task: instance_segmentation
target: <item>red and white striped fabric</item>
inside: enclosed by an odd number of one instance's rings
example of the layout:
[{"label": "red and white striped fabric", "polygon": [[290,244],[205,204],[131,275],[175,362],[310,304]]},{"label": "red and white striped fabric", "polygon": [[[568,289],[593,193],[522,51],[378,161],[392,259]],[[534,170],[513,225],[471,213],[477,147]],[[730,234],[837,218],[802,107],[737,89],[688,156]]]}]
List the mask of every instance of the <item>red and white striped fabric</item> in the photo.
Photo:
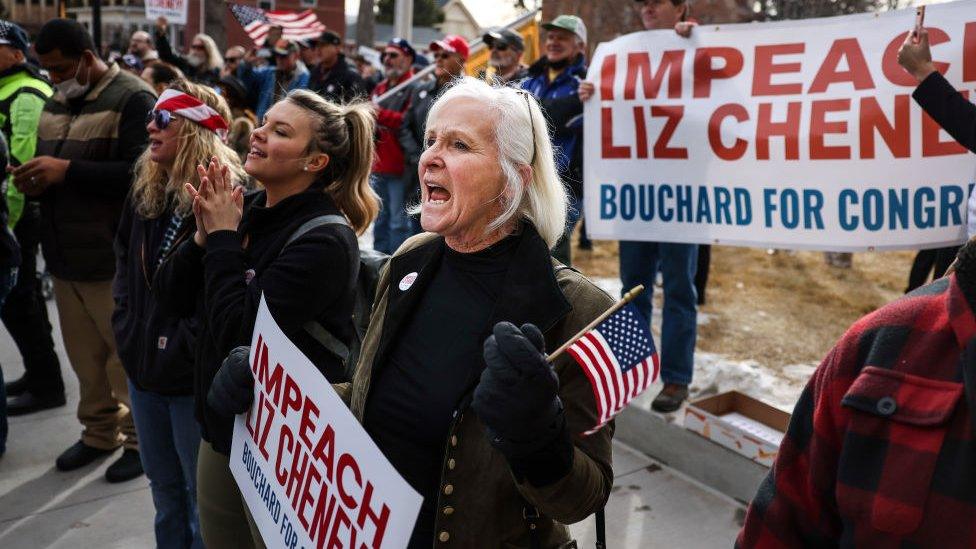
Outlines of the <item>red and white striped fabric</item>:
[{"label": "red and white striped fabric", "polygon": [[282,26],[282,37],[289,40],[294,41],[317,38],[326,30],[326,26],[319,21],[317,15],[311,10],[300,11],[302,12],[277,10],[267,11],[255,7],[237,4],[230,4],[231,12],[257,46],[261,46],[265,43],[268,32],[272,26]]},{"label": "red and white striped fabric", "polygon": [[606,424],[630,402],[645,390],[657,379],[659,372],[659,360],[647,320],[639,313],[633,303],[628,303],[578,339],[566,350],[583,369],[591,383],[599,415],[597,424],[583,434],[591,434]]},{"label": "red and white striped fabric", "polygon": [[229,127],[227,121],[214,109],[195,97],[175,89],[167,89],[159,97],[154,107],[154,111],[165,110],[181,117],[192,121],[214,132],[223,139],[227,133]]}]

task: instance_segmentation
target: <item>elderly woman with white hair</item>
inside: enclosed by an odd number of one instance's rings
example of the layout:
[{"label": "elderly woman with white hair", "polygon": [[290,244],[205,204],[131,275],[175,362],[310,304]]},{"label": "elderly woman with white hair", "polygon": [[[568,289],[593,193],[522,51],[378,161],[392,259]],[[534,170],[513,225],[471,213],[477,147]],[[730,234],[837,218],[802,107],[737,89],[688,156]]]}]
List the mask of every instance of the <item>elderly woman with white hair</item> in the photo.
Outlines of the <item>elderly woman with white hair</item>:
[{"label": "elderly woman with white hair", "polygon": [[[611,425],[585,437],[581,433],[597,424],[597,409],[590,383],[581,368],[564,354],[550,365],[544,351],[557,348],[612,305],[612,299],[583,276],[551,259],[549,250],[564,231],[567,195],[557,176],[545,120],[534,98],[519,89],[494,87],[466,77],[445,92],[430,110],[419,168],[421,225],[426,232],[403,243],[381,274],[370,324],[352,382],[334,386],[397,471],[425,498],[408,547],[558,547],[570,541],[565,524],[580,521],[603,507],[612,488]],[[243,352],[241,372],[250,373]],[[250,402],[240,402],[236,411],[244,411]]]}]

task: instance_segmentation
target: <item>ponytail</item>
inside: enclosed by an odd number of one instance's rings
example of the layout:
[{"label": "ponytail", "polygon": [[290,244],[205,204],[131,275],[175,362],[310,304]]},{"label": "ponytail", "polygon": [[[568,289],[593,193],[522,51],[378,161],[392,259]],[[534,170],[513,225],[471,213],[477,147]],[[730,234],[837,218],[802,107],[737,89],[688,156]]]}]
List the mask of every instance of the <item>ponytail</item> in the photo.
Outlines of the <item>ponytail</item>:
[{"label": "ponytail", "polygon": [[375,117],[370,106],[364,102],[341,105],[329,102],[309,90],[296,90],[289,93],[286,100],[308,111],[315,119],[313,126],[313,138],[307,152],[323,152],[329,156],[329,163],[320,177],[324,184],[325,190],[348,219],[351,227],[361,235],[377,217],[379,210],[379,198],[370,186],[369,179],[375,151],[373,138],[375,127]]}]

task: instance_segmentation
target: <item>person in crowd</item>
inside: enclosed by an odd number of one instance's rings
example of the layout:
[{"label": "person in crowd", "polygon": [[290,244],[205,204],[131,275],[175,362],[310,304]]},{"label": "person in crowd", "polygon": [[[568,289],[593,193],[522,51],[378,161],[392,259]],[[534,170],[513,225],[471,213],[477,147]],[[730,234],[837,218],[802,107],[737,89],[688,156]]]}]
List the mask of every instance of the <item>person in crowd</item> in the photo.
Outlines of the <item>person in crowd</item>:
[{"label": "person in crowd", "polygon": [[236,76],[238,67],[247,55],[247,50],[242,46],[237,45],[227,49],[224,54],[224,64],[220,72],[221,79],[222,78],[227,75]]},{"label": "person in crowd", "polygon": [[382,56],[386,76],[372,91],[372,101],[376,104],[377,124],[377,157],[373,167],[372,186],[381,198],[381,209],[374,228],[374,250],[391,255],[412,233],[410,218],[407,212],[408,184],[404,175],[405,165],[404,153],[399,140],[399,131],[405,114],[410,105],[411,86],[406,87],[382,101],[377,100],[392,89],[413,77],[412,65],[417,51],[403,38],[395,38],[387,44]]},{"label": "person in crowd", "polygon": [[534,95],[539,101],[547,115],[557,152],[556,162],[560,177],[569,188],[570,196],[568,220],[565,238],[561,239],[553,251],[554,256],[566,265],[571,265],[571,250],[569,242],[581,209],[582,187],[582,104],[578,94],[580,83],[586,74],[585,53],[587,29],[581,18],[571,15],[561,15],[541,27],[546,30],[545,43],[545,54],[529,68],[528,77],[521,82],[521,87]]},{"label": "person in crowd", "polygon": [[263,120],[264,115],[271,106],[283,98],[289,91],[308,88],[309,72],[299,58],[299,48],[295,42],[282,38],[277,41],[272,49],[275,59],[275,65],[263,67],[254,67],[246,61],[242,62],[239,66],[237,76],[244,83],[245,87],[257,90],[258,96],[255,112],[259,121]]},{"label": "person in crowd", "polygon": [[[976,153],[976,106],[954,89],[935,67],[932,61],[927,29],[910,32],[899,51],[898,60],[900,65],[920,83],[913,93],[913,97],[922,108],[928,114],[958,142],[972,151]],[[941,277],[955,258],[959,248],[954,246],[930,250],[921,250],[917,254],[910,271],[907,293],[925,284],[933,270],[935,279]]]},{"label": "person in crowd", "polygon": [[317,93],[327,100],[338,103],[346,103],[358,98],[363,98],[367,95],[365,82],[356,70],[347,63],[345,55],[342,51],[342,38],[337,34],[331,31],[324,31],[316,43],[319,62],[312,70],[309,81],[309,88]]},{"label": "person in crowd", "polygon": [[313,38],[311,39],[302,39],[295,41],[299,48],[300,58],[302,62],[310,71],[319,64],[320,61],[319,52],[317,48],[318,39]]},{"label": "person in crowd", "polygon": [[488,68],[479,74],[479,78],[484,79],[490,83],[498,85],[516,84],[528,77],[528,69],[522,62],[525,46],[524,41],[520,34],[510,29],[504,28],[496,28],[487,30],[481,38],[490,51]]},{"label": "person in crowd", "polygon": [[143,63],[145,64],[147,61],[158,60],[158,53],[153,47],[152,38],[148,32],[141,30],[137,30],[131,35],[127,53],[133,55]]},{"label": "person in crowd", "polygon": [[972,451],[974,402],[976,395],[976,241],[971,240],[960,250],[954,273],[917,290],[855,322],[818,367],[799,398],[775,461],[749,508],[736,547],[971,547],[976,505],[971,496],[976,490],[976,454]]},{"label": "person in crowd", "polygon": [[189,54],[184,56],[174,52],[167,36],[168,23],[165,17],[159,17],[156,22],[155,40],[160,60],[175,66],[190,80],[199,83],[212,86],[219,80],[220,72],[223,66],[223,59],[213,38],[206,34],[200,33],[194,36],[191,42]]},{"label": "person in crowd", "polygon": [[[657,273],[661,271],[663,279],[664,304],[661,342],[661,376],[665,386],[652,402],[652,408],[658,412],[667,413],[677,411],[688,396],[688,387],[692,379],[694,352],[697,335],[697,311],[698,297],[695,283],[700,246],[694,244],[642,241],[621,241],[619,245],[619,265],[624,292],[640,284],[649,289],[654,288]],[[686,0],[638,0],[636,4],[645,30],[673,29],[681,36],[688,37],[696,23],[688,19],[689,6]],[[651,319],[653,291],[644,291],[633,301],[646,318]],[[595,88],[591,81],[580,85],[580,97],[584,102],[594,96]]]},{"label": "person in crowd", "polygon": [[160,95],[147,126],[150,145],[136,162],[133,186],[122,215],[115,243],[116,269],[113,291],[115,306],[112,323],[119,356],[129,378],[129,393],[141,449],[141,458],[150,486],[156,511],[155,528],[156,546],[171,548],[203,548],[196,505],[197,454],[201,439],[193,404],[193,352],[197,343],[197,326],[193,319],[164,314],[149,290],[158,268],[175,247],[193,237],[196,230],[191,198],[183,189],[184,182],[196,180],[196,166],[216,157],[227,167],[233,181],[244,180],[238,155],[221,141],[231,113],[224,100],[209,88],[180,79]]},{"label": "person in crowd", "polygon": [[[5,201],[0,201],[0,307],[4,306],[4,301],[15,285],[21,259],[19,246],[7,223],[7,206]],[[6,393],[2,368],[0,368],[0,458],[5,453],[8,434],[8,426]],[[9,163],[9,151],[5,137],[0,132],[0,173],[4,173]]]},{"label": "person in crowd", "polygon": [[[13,176],[7,178],[7,189],[3,207],[8,213],[7,226],[11,227],[20,246],[20,268],[16,283],[2,307],[2,320],[22,356],[25,372],[23,376],[6,384],[6,394],[12,398],[7,404],[9,415],[16,416],[65,405],[65,390],[58,357],[55,351],[52,332],[37,273],[37,257],[40,234],[40,214],[38,202],[28,201],[13,183]],[[9,148],[9,167],[14,168],[30,161],[35,155],[39,122],[45,103],[53,92],[49,82],[26,58],[29,48],[28,35],[20,26],[0,19],[0,133],[7,137]]]},{"label": "person in crowd", "polygon": [[[612,305],[612,299],[578,272],[556,266],[548,251],[564,231],[567,199],[555,167],[553,150],[542,111],[528,93],[511,87],[493,87],[469,76],[447,90],[431,108],[426,133],[426,148],[421,159],[422,201],[419,207],[425,233],[408,240],[393,257],[379,280],[372,318],[352,382],[334,386],[383,453],[424,500],[408,548],[450,544],[457,547],[563,547],[570,543],[566,527],[604,507],[612,485],[610,425],[586,437],[579,434],[595,425],[598,414],[590,383],[580,367],[566,354],[549,364],[544,351],[557,348]],[[245,352],[229,358],[219,373],[239,382],[214,400],[225,402],[229,412],[241,412],[250,406],[253,381]]]},{"label": "person in crowd", "polygon": [[250,149],[250,136],[257,123],[257,119],[255,113],[247,107],[247,92],[242,82],[231,74],[222,77],[218,87],[221,96],[225,98],[231,111],[230,127],[227,136],[227,144],[238,153],[243,164]]},{"label": "person in crowd", "polygon": [[371,95],[376,86],[383,78],[383,73],[376,67],[363,55],[358,53],[352,57],[357,71],[363,79],[367,94]]},{"label": "person in crowd", "polygon": [[156,98],[151,88],[139,78],[99,59],[89,32],[76,20],[54,19],[42,26],[34,46],[42,66],[50,75],[58,92],[45,104],[38,128],[37,156],[14,170],[14,184],[26,195],[41,202],[41,239],[45,262],[52,275],[62,335],[69,360],[79,380],[81,397],[77,415],[84,428],[81,439],[57,457],[57,469],[64,471],[80,468],[124,445],[123,455],[105,471],[109,482],[125,481],[142,474],[126,379],[117,354],[111,327],[112,302],[111,285],[115,267],[113,239],[121,214],[122,206],[131,184],[130,168],[147,144],[145,120]]},{"label": "person in crowd", "polygon": [[[227,380],[216,373],[232,348],[249,344],[261,295],[285,333],[328,379],[338,382],[346,378],[343,361],[303,328],[313,321],[339,341],[349,344],[353,335],[352,314],[359,263],[357,236],[371,224],[378,210],[377,198],[369,186],[369,172],[373,156],[373,116],[369,104],[336,105],[307,90],[294,90],[268,110],[263,125],[254,130],[244,170],[262,184],[264,189],[245,198],[232,187],[221,162],[210,163],[197,190],[189,186],[197,228],[194,237],[180,244],[160,268],[153,282],[153,293],[166,313],[195,318],[200,327],[195,360],[195,403],[205,442],[199,449],[198,501],[203,539],[208,548],[261,546],[256,527],[249,531],[243,500],[228,467],[233,418],[207,401],[211,387],[224,389]],[[343,215],[349,224],[322,224],[289,241],[303,224],[325,215]]]},{"label": "person in crowd", "polygon": [[[414,86],[409,102],[409,106],[404,115],[398,134],[400,144],[404,153],[405,165],[403,178],[407,187],[407,203],[416,203],[420,195],[420,182],[417,175],[420,157],[425,148],[425,127],[428,114],[437,97],[456,79],[465,74],[465,63],[471,50],[465,38],[455,35],[447,35],[443,39],[433,42],[429,46],[435,57],[434,79]],[[411,218],[412,234],[418,234],[423,230],[416,218]]]},{"label": "person in crowd", "polygon": [[160,94],[173,83],[178,80],[184,78],[184,75],[175,67],[166,63],[160,62],[147,67],[142,71],[141,78],[153,88],[157,95]]}]

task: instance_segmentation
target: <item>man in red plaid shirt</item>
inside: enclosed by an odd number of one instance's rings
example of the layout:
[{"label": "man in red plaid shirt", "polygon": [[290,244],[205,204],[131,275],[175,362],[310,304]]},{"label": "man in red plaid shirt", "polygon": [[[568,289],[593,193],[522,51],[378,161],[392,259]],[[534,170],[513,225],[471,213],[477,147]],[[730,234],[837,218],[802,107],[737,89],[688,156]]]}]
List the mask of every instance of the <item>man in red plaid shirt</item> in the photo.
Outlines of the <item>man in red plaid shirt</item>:
[{"label": "man in red plaid shirt", "polygon": [[956,272],[865,316],[850,328],[822,363],[800,397],[775,464],[751,504],[737,547],[795,547],[826,546],[893,547],[976,547],[976,448],[973,415],[976,411],[976,243],[971,241],[960,252]]}]

